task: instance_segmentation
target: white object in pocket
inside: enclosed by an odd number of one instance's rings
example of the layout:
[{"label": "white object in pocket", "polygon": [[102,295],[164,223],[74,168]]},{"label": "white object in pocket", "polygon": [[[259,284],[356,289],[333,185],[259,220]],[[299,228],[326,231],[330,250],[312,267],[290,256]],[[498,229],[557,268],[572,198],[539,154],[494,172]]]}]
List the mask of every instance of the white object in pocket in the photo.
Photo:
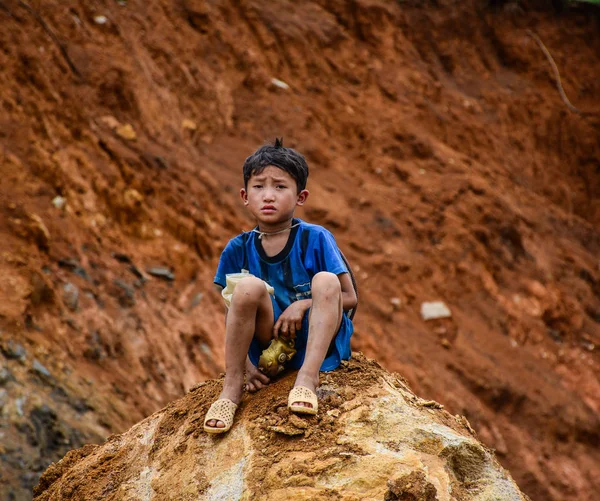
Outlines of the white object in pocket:
[{"label": "white object in pocket", "polygon": [[[248,270],[242,269],[240,273],[226,274],[226,287],[220,292],[223,298],[228,309],[230,307],[232,296],[235,288],[238,283],[244,278],[250,277],[254,277],[254,275],[250,274]],[[267,283],[268,282],[263,281],[268,293],[274,295],[275,292],[273,287]]]}]

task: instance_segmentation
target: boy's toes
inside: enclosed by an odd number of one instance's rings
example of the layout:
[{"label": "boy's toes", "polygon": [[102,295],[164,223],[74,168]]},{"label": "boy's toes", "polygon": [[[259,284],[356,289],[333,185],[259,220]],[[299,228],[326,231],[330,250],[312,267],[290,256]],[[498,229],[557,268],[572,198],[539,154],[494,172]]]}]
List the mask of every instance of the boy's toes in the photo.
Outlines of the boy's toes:
[{"label": "boy's toes", "polygon": [[210,420],[206,423],[208,427],[213,428],[224,428],[224,426],[225,426],[223,422],[218,420]]},{"label": "boy's toes", "polygon": [[292,406],[298,406],[310,408],[314,407],[311,404],[307,402],[296,402],[292,403]]},{"label": "boy's toes", "polygon": [[253,387],[253,391],[257,391],[265,387],[265,385],[259,381],[255,381],[252,383]]}]

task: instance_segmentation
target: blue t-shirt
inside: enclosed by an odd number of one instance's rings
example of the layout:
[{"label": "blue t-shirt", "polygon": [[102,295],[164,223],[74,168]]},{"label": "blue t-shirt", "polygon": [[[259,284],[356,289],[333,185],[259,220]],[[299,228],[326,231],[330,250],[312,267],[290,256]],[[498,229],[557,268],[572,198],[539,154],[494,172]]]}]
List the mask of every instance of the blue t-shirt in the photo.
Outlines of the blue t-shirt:
[{"label": "blue t-shirt", "polygon": [[[298,300],[311,298],[311,280],[317,272],[326,271],[338,275],[348,271],[332,234],[321,226],[307,223],[299,219],[293,219],[293,225],[300,223],[291,229],[287,244],[281,252],[274,256],[267,256],[256,233],[251,231],[243,233],[229,241],[221,256],[214,282],[222,287],[226,287],[226,274],[239,273],[244,269],[265,281],[274,288],[275,294],[271,297],[273,305],[275,321],[291,303]],[[343,315],[342,323],[335,339],[334,347],[325,359],[321,367],[322,372],[332,370],[339,366],[341,360],[351,358],[350,339],[353,332],[353,324],[347,315]],[[308,314],[305,314],[301,331],[296,333],[296,348],[298,352],[287,365],[292,368],[300,368],[304,360],[308,331]],[[250,359],[256,366],[263,349],[255,338],[253,339],[249,351]]]}]

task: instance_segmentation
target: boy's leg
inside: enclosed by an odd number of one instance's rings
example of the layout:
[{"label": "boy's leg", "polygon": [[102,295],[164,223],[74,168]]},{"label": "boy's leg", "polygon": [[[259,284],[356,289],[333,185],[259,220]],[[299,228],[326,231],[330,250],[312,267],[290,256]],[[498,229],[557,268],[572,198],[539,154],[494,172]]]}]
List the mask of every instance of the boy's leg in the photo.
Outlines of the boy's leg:
[{"label": "boy's leg", "polygon": [[[319,382],[319,372],[331,343],[340,327],[343,313],[341,285],[338,277],[334,274],[327,272],[320,272],[314,276],[311,283],[312,303],[309,320],[308,338],[305,359],[296,379],[295,386],[304,386],[315,392]],[[292,404],[309,406],[311,405],[298,402]]]},{"label": "boy's leg", "polygon": [[[255,277],[248,277],[240,281],[235,288],[227,316],[226,325],[225,357],[226,373],[220,398],[226,398],[238,404],[242,398],[245,364],[248,351],[252,338],[255,334],[262,344],[267,344],[271,340],[274,321],[274,315],[272,303],[263,281]],[[211,420],[206,423],[210,427],[224,428],[224,423],[217,420]]]}]

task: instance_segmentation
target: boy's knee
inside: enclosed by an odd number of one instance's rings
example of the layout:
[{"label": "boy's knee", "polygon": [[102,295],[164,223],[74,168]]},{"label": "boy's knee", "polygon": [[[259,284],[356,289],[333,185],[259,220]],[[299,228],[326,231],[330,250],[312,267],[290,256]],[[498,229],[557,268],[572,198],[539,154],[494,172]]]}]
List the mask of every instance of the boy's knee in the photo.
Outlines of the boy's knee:
[{"label": "boy's knee", "polygon": [[266,293],[266,289],[263,281],[256,277],[248,277],[242,279],[236,286],[233,293],[232,302],[234,301],[238,304],[243,303],[254,303],[260,301],[264,293]]},{"label": "boy's knee", "polygon": [[311,291],[314,298],[315,295],[319,296],[334,297],[341,293],[341,285],[339,279],[335,274],[328,272],[318,272],[313,278],[311,284]]}]

